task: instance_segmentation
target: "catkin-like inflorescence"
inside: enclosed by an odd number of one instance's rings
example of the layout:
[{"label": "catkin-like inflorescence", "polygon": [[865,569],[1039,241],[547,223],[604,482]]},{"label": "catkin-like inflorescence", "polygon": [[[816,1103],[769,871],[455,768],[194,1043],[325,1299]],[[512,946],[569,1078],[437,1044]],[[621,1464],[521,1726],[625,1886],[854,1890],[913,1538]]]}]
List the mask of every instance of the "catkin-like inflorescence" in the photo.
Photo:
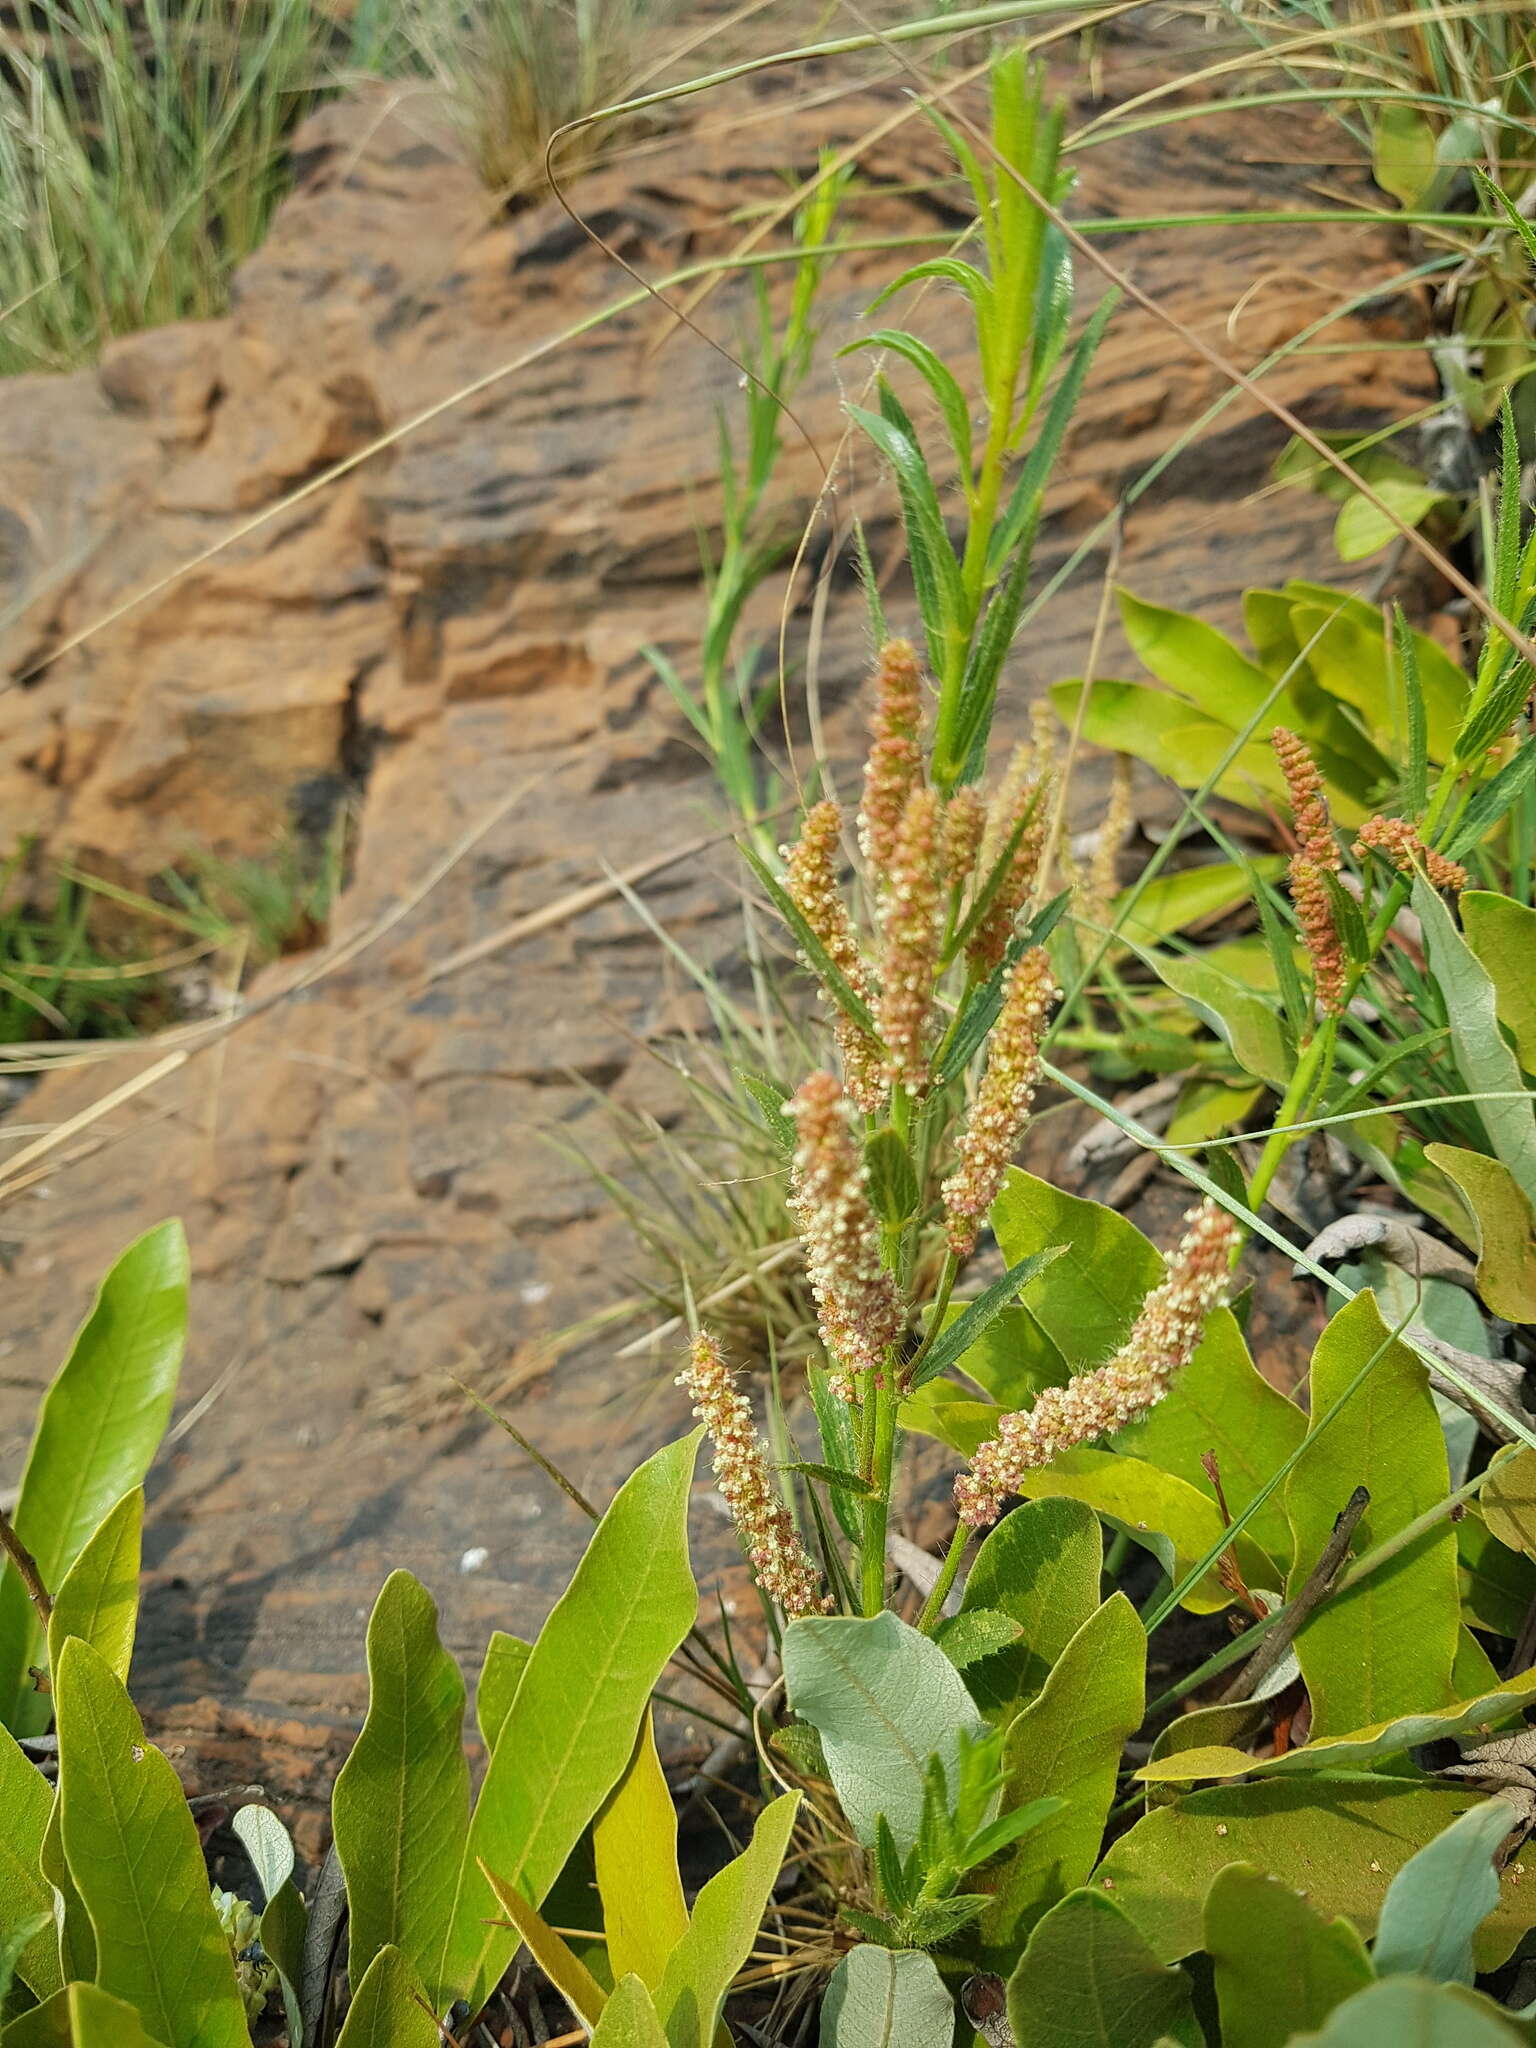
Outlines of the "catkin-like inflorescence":
[{"label": "catkin-like inflorescence", "polygon": [[1410,877],[1421,864],[1433,888],[1458,892],[1467,886],[1469,878],[1465,868],[1424,843],[1411,823],[1405,819],[1375,816],[1365,821],[1357,835],[1356,846],[1375,850],[1400,872]]},{"label": "catkin-like inflorescence", "polygon": [[943,810],[943,864],[945,885],[952,889],[963,886],[974,870],[987,822],[987,809],[984,800],[974,786],[966,785],[953,792]]},{"label": "catkin-like inflorescence", "polygon": [[1010,971],[999,1016],[991,1036],[987,1065],[965,1126],[956,1143],[957,1167],[942,1185],[950,1247],[962,1258],[973,1249],[981,1220],[992,1203],[1028,1119],[1038,1076],[1042,1038],[1051,1007],[1059,995],[1045,948],[1028,949]]},{"label": "catkin-like inflorescence", "polygon": [[1292,732],[1277,727],[1272,736],[1272,746],[1285,776],[1292,806],[1297,849],[1290,862],[1289,878],[1292,901],[1312,965],[1315,992],[1325,1011],[1336,1016],[1343,1008],[1347,965],[1326,876],[1339,871],[1342,858],[1332,828],[1322,779],[1307,745]]},{"label": "catkin-like inflorescence", "polygon": [[922,781],[922,757],[918,736],[921,717],[921,679],[916,653],[909,641],[893,639],[882,648],[875,675],[876,707],[858,823],[860,845],[877,891],[884,888],[894,854],[901,819],[910,793]]},{"label": "catkin-like inflorescence", "polygon": [[941,822],[939,801],[933,790],[919,785],[909,792],[894,843],[881,908],[883,947],[880,970],[879,1030],[886,1050],[885,1074],[889,1082],[920,1090],[929,1080],[927,1042],[942,943]]},{"label": "catkin-like inflorescence", "polygon": [[973,973],[983,978],[992,973],[1004,958],[1020,912],[1034,887],[1042,852],[1048,807],[1045,786],[1031,771],[1038,750],[1018,747],[990,806],[977,864],[978,887],[984,887],[1017,831],[1019,835],[999,885],[966,945],[967,959]]},{"label": "catkin-like inflorescence", "polygon": [[892,1274],[881,1264],[879,1227],[868,1198],[867,1170],[838,1081],[828,1072],[809,1075],[786,1106],[798,1133],[792,1164],[790,1207],[802,1236],[807,1273],[817,1306],[820,1333],[834,1372],[838,1392],[851,1399],[850,1374],[882,1371],[886,1349],[900,1338],[907,1316]]},{"label": "catkin-like inflorescence", "polygon": [[748,1399],[737,1388],[716,1339],[704,1332],[693,1340],[687,1364],[678,1380],[692,1399],[695,1415],[704,1423],[713,1444],[713,1470],[759,1584],[789,1619],[829,1611],[832,1603],[824,1594],[820,1577],[797,1535],[787,1509],[776,1493]]},{"label": "catkin-like inflorescence", "polygon": [[1107,1364],[1075,1377],[1065,1387],[1044,1389],[1032,1410],[1003,1416],[996,1436],[980,1446],[969,1468],[954,1483],[959,1521],[977,1529],[994,1524],[1008,1496],[1021,1490],[1029,1471],[1041,1468],[1063,1452],[1112,1433],[1141,1417],[1160,1399],[1198,1344],[1208,1315],[1224,1298],[1236,1232],[1231,1217],[1209,1201],[1188,1213],[1186,1231],[1170,1260],[1164,1280],[1147,1296],[1128,1340]]},{"label": "catkin-like inflorescence", "polygon": [[[835,801],[821,800],[807,812],[796,844],[784,849],[786,890],[827,954],[855,994],[873,1010],[875,1000],[869,974],[838,886],[840,813]],[[872,1036],[844,1012],[832,991],[824,986],[821,994],[834,1012],[834,1028],[850,1093],[861,1109],[873,1113],[882,1107],[887,1094],[881,1049]]]},{"label": "catkin-like inflorescence", "polygon": [[1120,752],[1115,759],[1112,786],[1102,825],[1096,833],[1087,871],[1080,888],[1082,915],[1100,925],[1109,925],[1118,884],[1118,857],[1134,821],[1133,798],[1133,763],[1131,755]]}]

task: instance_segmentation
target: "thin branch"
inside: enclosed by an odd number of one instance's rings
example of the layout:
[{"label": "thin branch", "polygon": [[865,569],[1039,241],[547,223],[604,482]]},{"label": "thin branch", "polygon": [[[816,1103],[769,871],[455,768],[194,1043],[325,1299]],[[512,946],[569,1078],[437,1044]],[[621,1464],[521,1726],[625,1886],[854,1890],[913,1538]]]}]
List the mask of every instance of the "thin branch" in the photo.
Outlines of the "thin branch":
[{"label": "thin branch", "polygon": [[1289,1604],[1284,1617],[1272,1628],[1250,1661],[1242,1668],[1221,1697],[1221,1704],[1233,1704],[1251,1699],[1258,1685],[1276,1668],[1302,1626],[1333,1591],[1343,1569],[1356,1528],[1371,1498],[1365,1486],[1357,1486],[1335,1523],[1327,1544],[1298,1593]]},{"label": "thin branch", "polygon": [[0,1510],[0,1546],[13,1564],[46,1634],[53,1610],[53,1604],[33,1555],[21,1541],[9,1517]]}]

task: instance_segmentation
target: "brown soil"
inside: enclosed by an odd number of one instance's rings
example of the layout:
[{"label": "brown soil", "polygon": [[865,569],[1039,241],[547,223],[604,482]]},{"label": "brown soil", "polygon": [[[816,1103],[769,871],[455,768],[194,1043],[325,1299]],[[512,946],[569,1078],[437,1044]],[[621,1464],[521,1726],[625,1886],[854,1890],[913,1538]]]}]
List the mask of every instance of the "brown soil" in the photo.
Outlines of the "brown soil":
[{"label": "brown soil", "polygon": [[[700,614],[695,523],[714,505],[714,404],[733,402],[733,367],[647,304],[556,348],[546,345],[627,285],[553,203],[497,220],[418,102],[376,95],[326,109],[300,133],[298,186],[222,321],[119,342],[94,374],[0,384],[0,655],[19,683],[0,704],[0,785],[9,825],[139,882],[197,842],[230,852],[258,848],[295,812],[313,823],[349,791],[361,806],[354,874],[336,928],[399,916],[357,960],[286,996],[307,963],[289,960],[257,983],[252,1017],[58,1152],[0,1222],[13,1302],[0,1404],[0,1473],[17,1473],[36,1402],[102,1269],[132,1236],[171,1212],[186,1218],[196,1277],[183,1409],[216,1392],[153,1473],[138,1694],[202,1786],[254,1780],[312,1815],[363,1706],[363,1622],[385,1572],[407,1561],[440,1600],[447,1643],[472,1666],[492,1627],[535,1630],[582,1546],[582,1517],[445,1383],[514,1381],[532,1343],[623,1293],[634,1250],[594,1187],[539,1137],[550,1124],[595,1129],[586,1083],[629,1101],[657,1102],[655,1067],[636,1048],[677,1026],[677,983],[626,908],[607,902],[432,980],[432,969],[601,875],[720,826],[718,799],[638,650],[657,641],[685,663]],[[773,76],[686,110],[578,192],[584,216],[647,276],[731,247],[739,209],[780,196],[780,176],[901,111],[897,85],[822,101],[827,78]],[[1122,576],[1138,590],[1230,624],[1243,586],[1329,572],[1330,507],[1262,492],[1283,431],[1238,402],[1177,459],[1126,518]],[[1169,229],[1108,245],[1179,316],[1250,364],[1376,276],[1404,267],[1390,232]],[[1223,387],[1151,319],[1119,316],[1067,448],[1039,558],[1046,574]],[[1123,214],[1311,204],[1295,159],[1334,142],[1226,117],[1154,132],[1081,158],[1080,211]],[[684,1419],[665,1361],[614,1362],[612,1343],[592,1345],[515,1393],[517,1423],[597,1498]],[[1408,298],[1386,295],[1272,380],[1319,428],[1378,424],[1429,394]],[[1070,580],[1016,652],[1003,720],[1017,730],[1035,689],[1081,667],[1101,595],[1102,550]],[[715,845],[647,886],[654,912],[705,958],[730,956],[738,882],[730,846]],[[833,752],[852,758],[866,640],[858,592],[840,577],[823,620],[816,667]],[[139,1047],[47,1079],[18,1113],[29,1125],[61,1122],[160,1056]],[[526,364],[290,510],[283,494],[498,364]],[[867,181],[906,188],[943,158],[913,118],[866,153]],[[867,234],[953,231],[944,195],[870,198],[858,217]],[[824,309],[831,334],[849,334],[894,258],[862,256],[839,268]],[[882,560],[894,544],[889,491],[861,453],[836,502],[865,516]],[[818,450],[835,445],[843,366],[824,363],[800,413]],[[1157,54],[1154,36],[1108,46],[1109,85],[1118,95]],[[75,646],[72,638],[233,531],[232,542]],[[805,511],[820,472],[798,443],[786,464],[785,505]],[[931,293],[914,321],[938,341],[957,331],[958,307]],[[696,1528],[704,1577],[731,1552],[703,1501]],[[504,802],[501,818],[418,900],[433,866]],[[729,341],[743,300],[721,289],[698,317]],[[1077,793],[1088,819],[1104,789],[1090,772]]]}]

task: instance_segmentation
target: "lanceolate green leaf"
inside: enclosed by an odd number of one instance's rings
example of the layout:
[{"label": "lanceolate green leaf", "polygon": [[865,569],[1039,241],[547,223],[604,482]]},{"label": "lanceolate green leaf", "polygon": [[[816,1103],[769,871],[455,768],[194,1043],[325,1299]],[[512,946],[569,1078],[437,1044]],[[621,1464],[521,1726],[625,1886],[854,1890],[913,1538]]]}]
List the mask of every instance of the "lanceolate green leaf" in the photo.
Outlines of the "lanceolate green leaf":
[{"label": "lanceolate green leaf", "polygon": [[1295,2035],[1322,2024],[1335,2006],[1371,1981],[1374,1972],[1357,1928],[1345,1919],[1325,1920],[1296,1889],[1247,1863],[1232,1863],[1218,1873],[1204,1902],[1204,1946],[1213,1963],[1223,2039],[1250,2048],[1285,2048]]},{"label": "lanceolate green leaf", "polygon": [[1507,1801],[1491,1797],[1463,1814],[1421,1850],[1394,1877],[1381,1909],[1372,1959],[1378,1975],[1406,1973],[1438,1981],[1471,1984],[1474,1977],[1473,1941],[1480,1923],[1499,1905],[1500,1883],[1493,1859],[1518,1822]]},{"label": "lanceolate green leaf", "polygon": [[626,1482],[602,1519],[565,1594],[558,1601],[535,1644],[492,1758],[473,1815],[443,1966],[433,1973],[438,1982],[465,1990],[476,2009],[511,1959],[516,1936],[482,1923],[496,1911],[480,1862],[540,1905],[580,1836],[627,1765],[650,1691],[694,1620],[698,1598],[687,1550],[687,1502],[700,1431],[655,1453]]},{"label": "lanceolate green leaf", "polygon": [[556,1932],[514,1887],[502,1883],[493,1870],[481,1867],[503,1913],[543,1974],[549,1979],[585,2028],[593,2028],[606,2002],[606,1993],[563,1936]]},{"label": "lanceolate green leaf", "polygon": [[929,643],[930,660],[941,673],[945,670],[952,649],[958,642],[963,605],[958,568],[934,484],[916,440],[885,416],[849,405],[848,415],[866,432],[893,468],[902,507],[913,579]]},{"label": "lanceolate green leaf", "polygon": [[0,1729],[0,1868],[0,1929],[12,1931],[42,1913],[49,1924],[29,1940],[17,1964],[17,1972],[37,1998],[45,1999],[61,1987],[58,1946],[52,1927],[52,1893],[39,1871],[39,1859],[54,1797],[41,1772],[32,1764],[5,1730]]},{"label": "lanceolate green leaf", "polygon": [[61,1769],[61,1835],[69,1870],[95,1930],[98,1987],[134,2007],[146,2028],[169,2048],[248,2048],[249,2039],[230,1951],[213,1908],[198,1831],[172,1766],[148,1741],[122,1682],[90,1645],[74,1637],[63,1648],[55,1678]]},{"label": "lanceolate green leaf", "polygon": [[[44,1398],[14,1517],[19,1536],[31,1551],[49,1591],[57,1589],[107,1510],[143,1480],[170,1417],[185,1339],[188,1256],[181,1225],[164,1222],[135,1242],[113,1266],[63,1368]],[[13,1568],[0,1572],[0,1722],[25,1735],[43,1732],[49,1720],[48,1701],[32,1691],[27,1669],[43,1662],[42,1630]]]},{"label": "lanceolate green leaf", "polygon": [[1131,1604],[1118,1592],[1084,1623],[1060,1655],[1040,1695],[1011,1725],[1005,1742],[1005,1808],[1010,1810],[1047,1796],[1058,1796],[1066,1803],[1015,1846],[986,1880],[995,1897],[983,1917],[982,1930],[989,1948],[1000,1955],[1017,1955],[1019,1942],[1055,1903],[1087,1880],[1098,1854],[1124,1745],[1144,1713],[1145,1634]]},{"label": "lanceolate green leaf", "polygon": [[353,1993],[352,2003],[337,2042],[337,2048],[441,2048],[441,2037],[415,1975],[399,1949],[387,1946],[379,1951]]},{"label": "lanceolate green leaf", "polygon": [[1136,1928],[1106,1893],[1075,1889],[1038,1922],[1008,1986],[1008,2008],[1017,2048],[1152,2048],[1166,2038],[1183,2048],[1201,2048],[1204,2039],[1193,2012],[1191,1980],[1182,1971],[1161,1965]]},{"label": "lanceolate green leaf", "polygon": [[965,396],[953,374],[928,344],[904,330],[880,329],[853,342],[837,352],[841,356],[866,347],[885,349],[903,358],[925,379],[944,416],[961,477],[968,480],[970,475],[972,432],[969,410]]},{"label": "lanceolate green leaf", "polygon": [[611,1973],[615,1980],[633,1972],[653,1990],[660,1983],[665,1963],[689,1926],[678,1862],[676,1810],[657,1753],[651,1712],[644,1712],[630,1764],[593,1824],[593,1847]]},{"label": "lanceolate green leaf", "polygon": [[424,1588],[407,1572],[395,1571],[380,1590],[368,1627],[369,1709],[362,1730],[336,1781],[332,1807],[335,1847],[346,1879],[349,1909],[349,1976],[359,1983],[376,1955],[388,1945],[399,1949],[436,2007],[447,2007],[456,1988],[437,1973],[448,1940],[469,1820],[469,1779],[462,1741],[465,1689],[457,1664],[439,1643],[436,1607]]},{"label": "lanceolate green leaf", "polygon": [[976,1345],[1014,1299],[1066,1247],[1054,1244],[1011,1265],[974,1300],[960,1304],[960,1313],[942,1329],[911,1379],[912,1388],[920,1388],[960,1361],[969,1348]]},{"label": "lanceolate green leaf", "polygon": [[672,2048],[712,2048],[720,2008],[730,1983],[747,1959],[784,1860],[800,1801],[799,1793],[788,1793],[759,1813],[748,1848],[707,1882],[697,1897],[687,1929],[668,1960],[654,2002]]},{"label": "lanceolate green leaf", "polygon": [[1469,1092],[1487,1093],[1478,1110],[1496,1154],[1508,1167],[1528,1199],[1536,1205],[1536,1108],[1528,1097],[1521,1099],[1525,1086],[1518,1061],[1500,1034],[1494,983],[1463,938],[1441,897],[1421,878],[1413,882],[1412,903],[1424,929],[1431,971],[1442,993],[1463,1081]]},{"label": "lanceolate green leaf", "polygon": [[839,1963],[827,1985],[821,2008],[820,2048],[934,2048],[950,2039],[955,2021],[954,2003],[929,1955],[915,1950],[893,1951],[865,1943],[849,1952]]},{"label": "lanceolate green leaf", "polygon": [[483,1661],[475,1699],[475,1713],[480,1736],[488,1753],[494,1750],[531,1652],[531,1644],[498,1629],[490,1637]]},{"label": "lanceolate green leaf", "polygon": [[935,1753],[951,1763],[962,1733],[980,1732],[982,1721],[959,1673],[937,1645],[888,1612],[872,1618],[812,1617],[794,1621],[785,1632],[783,1658],[790,1707],[819,1732],[829,1770],[846,1816],[861,1841],[873,1841],[877,1816],[884,1815],[903,1854],[915,1840],[922,1812],[924,1769]]},{"label": "lanceolate green leaf", "polygon": [[144,1493],[136,1487],[112,1508],[86,1544],[57,1592],[48,1631],[49,1665],[56,1666],[63,1643],[73,1635],[91,1643],[120,1678],[127,1681],[136,1629]]},{"label": "lanceolate green leaf", "polygon": [[[1271,1779],[1197,1792],[1151,1810],[1116,1843],[1094,1873],[1095,1888],[1105,1888],[1142,1930],[1161,1960],[1173,1961],[1203,1947],[1202,1904],[1217,1873],[1232,1862],[1249,1862],[1307,1895],[1307,1903],[1325,1919],[1342,1914],[1369,1938],[1391,1879],[1413,1854],[1468,1808],[1468,1794],[1462,1786],[1382,1775],[1320,1780]],[[1513,1872],[1505,1874],[1499,1908],[1481,1927],[1475,1947],[1479,1969],[1491,1969],[1506,1959],[1529,1925],[1530,1913]]]},{"label": "lanceolate green leaf", "polygon": [[[1335,1423],[1309,1444],[1288,1483],[1286,1498],[1297,1550],[1289,1591],[1295,1592],[1320,1555],[1354,1487],[1364,1484],[1372,1496],[1355,1538],[1359,1555],[1393,1535],[1444,1497],[1449,1483],[1444,1440],[1423,1365],[1402,1343],[1389,1342],[1372,1293],[1364,1290],[1332,1319],[1314,1350],[1311,1373],[1311,1412],[1324,1415],[1375,1353],[1382,1353]],[[1348,1591],[1327,1599],[1297,1636],[1297,1653],[1312,1701],[1314,1736],[1330,1736],[1450,1702],[1460,1614],[1454,1527],[1445,1520]]]},{"label": "lanceolate green leaf", "polygon": [[[1128,641],[1148,670],[1206,714],[1237,730],[1263,711],[1273,697],[1279,705],[1270,676],[1244,657],[1226,637],[1196,616],[1145,602],[1123,587],[1116,594]],[[1271,720],[1283,714],[1271,706]],[[1266,735],[1262,724],[1256,729],[1260,738]]]},{"label": "lanceolate green leaf", "polygon": [[994,1611],[1015,1619],[1023,1632],[1019,1642],[979,1661],[967,1670],[967,1688],[989,1715],[1011,1716],[1041,1692],[1054,1663],[1099,1605],[1102,1558],[1101,1524],[1086,1504],[1063,1498],[1027,1502],[1008,1514],[989,1532],[977,1553],[965,1585],[961,1612]]}]

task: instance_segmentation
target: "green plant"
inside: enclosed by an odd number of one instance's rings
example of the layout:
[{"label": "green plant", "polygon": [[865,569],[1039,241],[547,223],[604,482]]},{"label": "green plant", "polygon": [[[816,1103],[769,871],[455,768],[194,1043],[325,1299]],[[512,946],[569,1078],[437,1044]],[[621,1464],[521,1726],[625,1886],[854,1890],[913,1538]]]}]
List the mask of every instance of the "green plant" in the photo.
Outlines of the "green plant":
[{"label": "green plant", "polygon": [[[546,147],[559,129],[621,98],[638,72],[646,34],[668,11],[660,0],[476,0],[468,9],[448,0],[405,0],[402,31],[418,62],[441,82],[479,174],[489,188],[517,197],[543,187]],[[555,169],[573,171],[593,145],[577,135],[560,148]]]},{"label": "green plant", "polygon": [[192,0],[128,9],[103,0],[21,0],[0,78],[0,330],[0,371],[75,368],[116,333],[221,311],[230,272],[260,241],[286,182],[285,141],[340,53],[333,18],[310,0]]}]

